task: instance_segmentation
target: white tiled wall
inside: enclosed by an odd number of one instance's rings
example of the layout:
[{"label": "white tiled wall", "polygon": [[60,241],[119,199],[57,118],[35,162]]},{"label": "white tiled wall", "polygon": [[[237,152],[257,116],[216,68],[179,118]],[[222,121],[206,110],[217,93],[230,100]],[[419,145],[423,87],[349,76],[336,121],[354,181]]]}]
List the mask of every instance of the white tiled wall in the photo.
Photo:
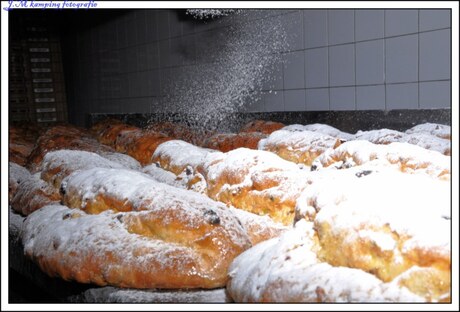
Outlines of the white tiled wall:
[{"label": "white tiled wall", "polygon": [[[280,21],[284,28],[288,44],[281,53],[284,64],[277,64],[262,85],[261,96],[248,103],[243,111],[277,111],[372,110],[450,108],[451,68],[451,21],[450,10],[363,10],[345,10],[319,9],[315,10],[268,10],[243,14],[237,18],[253,20],[264,18],[268,21]],[[221,30],[229,23],[196,23],[183,19],[173,10],[140,10],[130,11],[114,20],[110,20],[86,32],[71,34],[67,39],[72,48],[73,66],[71,70],[70,111],[81,121],[85,113],[99,112],[103,113],[154,112],[162,102],[162,88],[169,79],[174,79],[185,67],[219,60],[219,55],[214,55],[205,47],[225,45]]]}]

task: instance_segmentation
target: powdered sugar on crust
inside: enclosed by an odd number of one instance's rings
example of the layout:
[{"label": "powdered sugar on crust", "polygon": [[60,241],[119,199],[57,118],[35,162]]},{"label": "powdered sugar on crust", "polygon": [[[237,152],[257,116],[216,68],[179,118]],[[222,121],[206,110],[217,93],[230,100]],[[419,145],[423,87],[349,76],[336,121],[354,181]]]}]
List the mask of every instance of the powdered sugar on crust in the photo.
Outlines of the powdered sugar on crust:
[{"label": "powdered sugar on crust", "polygon": [[406,131],[407,134],[420,133],[422,133],[434,135],[441,138],[448,139],[450,140],[451,136],[451,127],[447,125],[438,124],[432,123],[424,123],[415,126],[407,130]]},{"label": "powdered sugar on crust", "polygon": [[287,225],[292,223],[295,199],[307,185],[307,177],[310,171],[302,169],[294,163],[284,160],[271,152],[241,148],[216,156],[207,157],[204,165],[200,169],[207,183],[207,193],[209,197],[248,211],[261,215],[269,215],[276,221]]},{"label": "powdered sugar on crust", "polygon": [[312,151],[313,152],[321,152],[326,149],[335,146],[337,142],[337,139],[328,135],[307,130],[301,131],[278,130],[274,132],[267,138],[260,141],[258,147],[261,150],[277,151],[275,150],[280,147],[285,147],[290,150],[302,152]]},{"label": "powdered sugar on crust", "polygon": [[399,142],[404,142],[422,147],[426,149],[436,151],[446,155],[450,156],[451,152],[451,141],[440,137],[429,134],[423,133],[414,133],[410,134],[406,134],[403,138],[401,138]]},{"label": "powdered sugar on crust", "polygon": [[162,168],[173,172],[179,174],[188,166],[195,168],[203,163],[205,157],[211,153],[218,153],[217,151],[210,149],[198,147],[192,144],[179,140],[171,140],[159,145],[152,156],[152,160],[161,164]]},{"label": "powdered sugar on crust", "polygon": [[46,205],[60,202],[60,197],[59,192],[51,185],[40,178],[40,172],[35,174],[31,175],[20,183],[16,192],[11,202],[11,205],[15,211],[24,215],[28,215],[34,211],[37,210]]},{"label": "powdered sugar on crust", "polygon": [[315,170],[327,167],[342,169],[366,164],[378,166],[384,166],[393,165],[399,168],[402,172],[427,174],[431,176],[445,180],[450,179],[450,157],[445,156],[438,152],[428,150],[412,144],[395,142],[387,145],[374,144],[367,141],[357,140],[347,142],[334,149],[329,149],[320,156],[316,158],[312,165]]},{"label": "powdered sugar on crust", "polygon": [[354,135],[346,132],[341,131],[338,129],[328,125],[324,124],[314,123],[316,124],[311,124],[303,125],[295,124],[287,126],[281,129],[282,130],[293,131],[310,131],[317,132],[323,134],[324,134],[346,141],[354,139]]},{"label": "powdered sugar on crust", "polygon": [[178,180],[176,175],[173,173],[169,171],[162,169],[158,164],[154,163],[155,164],[148,165],[142,168],[142,172],[148,175],[158,182],[164,183],[173,186],[182,188],[186,189],[185,185],[182,180]]},{"label": "powdered sugar on crust", "polygon": [[232,302],[231,298],[227,295],[225,288],[212,289],[206,290],[161,290],[155,289],[149,290],[121,289],[107,286],[102,288],[92,288],[79,295],[73,296],[69,298],[69,302],[82,303],[80,302],[91,303],[196,303],[223,303]]},{"label": "powdered sugar on crust", "polygon": [[355,135],[355,140],[366,140],[372,143],[379,144],[388,144],[394,142],[399,142],[405,135],[405,133],[394,130],[388,129],[377,129],[379,130],[362,131],[358,131]]},{"label": "powdered sugar on crust", "polygon": [[295,228],[283,234],[279,237],[261,243],[243,253],[234,260],[229,270],[230,281],[227,285],[227,290],[236,302],[420,302],[424,299],[399,286],[395,283],[384,283],[372,275],[360,270],[343,267],[334,267],[326,263],[320,262],[316,255],[316,244],[312,224],[304,220],[297,223]]},{"label": "powdered sugar on crust", "polygon": [[383,252],[393,246],[395,256],[430,250],[435,253],[441,262],[448,261],[450,253],[450,201],[451,195],[449,185],[443,181],[421,175],[417,176],[404,174],[392,168],[361,166],[334,172],[334,179],[319,179],[313,182],[298,199],[296,208],[300,214],[306,214],[307,219],[314,221],[316,225],[326,225],[332,235],[340,236],[344,242],[352,242],[365,237],[370,238]]},{"label": "powdered sugar on crust", "polygon": [[99,155],[111,161],[119,164],[125,168],[130,169],[136,170],[140,170],[141,166],[139,162],[135,159],[129,155],[116,152],[101,152]]},{"label": "powdered sugar on crust", "polygon": [[[229,206],[227,208],[239,221],[248,234],[252,244],[255,245],[261,241],[278,235],[287,229],[287,227],[275,222],[268,216],[261,216]],[[180,188],[187,189],[188,176],[184,172],[180,175],[176,177],[173,173],[160,168],[154,164],[143,168],[144,172],[150,175],[156,180],[163,183]],[[192,190],[199,193],[205,193],[207,187],[198,190],[200,182],[192,186]],[[206,184],[203,177],[202,183]]]},{"label": "powdered sugar on crust", "polygon": [[[161,276],[168,272],[173,280],[189,280],[194,277],[199,280],[208,278],[207,273],[200,265],[200,252],[184,246],[128,232],[124,224],[127,213],[114,214],[108,211],[97,215],[88,215],[82,211],[70,209],[64,206],[56,205],[44,207],[28,217],[23,226],[22,239],[26,255],[35,260],[51,275],[58,275],[67,280],[77,279],[81,282],[91,282],[101,285],[111,284],[115,286],[149,288],[162,287],[162,283],[167,283]],[[153,278],[152,284],[144,282],[149,279],[142,276]],[[144,212],[130,212],[129,214],[141,214]],[[58,261],[59,267],[53,265],[54,261]],[[120,276],[119,270],[123,271],[125,275]],[[154,279],[158,274],[158,280]],[[130,284],[133,280],[136,284]],[[185,283],[184,287],[190,286]]]},{"label": "powdered sugar on crust", "polygon": [[15,163],[11,162],[9,162],[9,180],[8,184],[9,200],[11,201],[16,192],[18,187],[21,182],[27,179],[31,176],[30,172],[25,168]]},{"label": "powdered sugar on crust", "polygon": [[100,195],[124,205],[111,208],[121,211],[128,209],[134,211],[146,210],[155,211],[164,216],[162,223],[179,222],[190,229],[197,228],[202,225],[218,219],[220,224],[224,227],[228,235],[232,237],[234,243],[243,246],[245,242],[241,227],[235,217],[228,211],[226,206],[192,191],[184,190],[157,182],[145,174],[135,171],[124,169],[110,169],[96,168],[88,170],[77,172],[66,178],[63,182],[66,194],[63,199],[64,203],[74,203],[82,205],[76,208],[86,209],[87,204],[98,202]]},{"label": "powdered sugar on crust", "polygon": [[299,189],[305,186],[303,182],[308,170],[301,170],[298,165],[285,160],[270,152],[240,148],[218,156],[213,155],[207,158],[203,167],[208,187],[214,185],[219,178],[229,175],[234,176],[222,187],[221,191],[234,190],[236,193],[239,189],[247,187],[251,188],[257,185],[263,185],[264,181],[275,181],[274,185],[272,184],[265,188],[259,189],[255,188],[254,192],[270,192],[276,197],[280,196],[284,200],[295,195]]},{"label": "powdered sugar on crust", "polygon": [[118,163],[109,160],[96,154],[91,152],[72,150],[60,150],[56,151],[48,152],[45,156],[42,163],[42,170],[41,177],[52,184],[58,189],[63,178],[76,171],[99,167],[100,168],[124,168],[124,166]]}]

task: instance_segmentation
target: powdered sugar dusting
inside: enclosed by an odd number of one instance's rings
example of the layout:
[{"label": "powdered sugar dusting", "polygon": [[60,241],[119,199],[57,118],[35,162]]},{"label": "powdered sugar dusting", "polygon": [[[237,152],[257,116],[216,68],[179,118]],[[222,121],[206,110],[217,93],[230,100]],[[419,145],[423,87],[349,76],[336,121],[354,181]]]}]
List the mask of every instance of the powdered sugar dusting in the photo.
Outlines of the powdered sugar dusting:
[{"label": "powdered sugar dusting", "polygon": [[387,129],[377,129],[379,130],[359,131],[355,134],[355,139],[360,140],[366,140],[373,143],[378,144],[388,144],[394,142],[398,142],[406,135],[403,133],[395,130]]},{"label": "powdered sugar dusting", "polygon": [[283,158],[298,163],[303,163],[310,166],[314,158],[315,158],[329,148],[334,147],[339,144],[338,140],[335,138],[326,134],[305,130],[301,131],[283,130],[274,131],[268,138],[260,140],[258,147],[261,150],[271,151]]},{"label": "powdered sugar dusting", "polygon": [[155,164],[148,165],[142,168],[142,172],[150,176],[157,181],[163,183],[173,186],[182,188],[186,188],[182,180],[178,180],[176,175],[173,173],[169,171],[163,169],[156,164],[154,163]]},{"label": "powdered sugar dusting", "polygon": [[101,152],[99,155],[111,161],[119,164],[125,168],[130,169],[136,170],[140,170],[141,166],[139,162],[135,159],[129,155],[116,152]]},{"label": "powdered sugar dusting", "polygon": [[9,178],[8,184],[9,200],[11,201],[16,192],[18,187],[21,182],[29,178],[30,178],[30,172],[25,168],[13,162],[9,162],[9,174],[8,178]]},{"label": "powdered sugar dusting", "polygon": [[202,165],[206,156],[210,153],[218,152],[212,149],[202,148],[180,140],[171,140],[159,145],[152,156],[152,160],[155,161],[160,162],[163,168],[167,170],[172,171],[177,174],[180,174],[188,165],[195,169],[197,166]]},{"label": "powdered sugar dusting", "polygon": [[[193,112],[193,116],[189,116],[188,122],[195,126],[210,129],[221,129],[232,126],[232,113],[238,112],[245,104],[256,100],[261,96],[260,92],[263,82],[271,77],[275,67],[281,63],[281,51],[286,51],[287,41],[287,35],[280,18],[258,18],[259,12],[255,10],[245,10],[237,15],[230,15],[212,22],[218,24],[224,21],[226,23],[214,30],[201,33],[202,41],[211,41],[212,44],[196,45],[197,62],[192,66],[184,67],[177,74],[171,75],[171,79],[167,79],[163,90],[167,97],[156,108],[165,110],[165,112]],[[216,10],[199,10],[193,12],[205,12],[205,16],[215,16]]]},{"label": "powdered sugar dusting", "polygon": [[42,170],[41,177],[45,180],[51,183],[58,189],[63,178],[76,171],[99,167],[100,168],[124,168],[124,166],[118,163],[109,160],[94,153],[90,152],[74,150],[58,150],[56,151],[48,152],[45,156],[42,163]]},{"label": "powdered sugar dusting", "polygon": [[227,16],[231,14],[237,13],[241,10],[231,9],[187,9],[187,14],[191,15],[195,18],[200,19],[212,19],[224,16]]},{"label": "powdered sugar dusting", "polygon": [[31,175],[20,183],[16,192],[11,202],[11,205],[15,211],[25,215],[27,215],[40,208],[46,205],[60,202],[60,196],[57,190],[51,185],[40,178],[40,172],[35,174]]},{"label": "powdered sugar dusting", "polygon": [[63,202],[73,201],[77,197],[81,198],[82,207],[76,207],[85,209],[85,203],[96,201],[99,194],[127,204],[135,211],[144,210],[156,211],[165,216],[162,223],[179,222],[190,229],[197,228],[207,222],[206,217],[212,210],[212,215],[219,217],[221,224],[234,243],[242,246],[245,244],[244,236],[236,218],[228,211],[225,206],[197,193],[173,187],[156,181],[145,174],[135,171],[124,169],[110,169],[97,168],[74,173],[65,179],[63,183],[66,187],[66,194]]},{"label": "powdered sugar dusting", "polygon": [[122,289],[121,288],[107,287],[90,289],[77,296],[72,296],[68,301],[78,303],[84,302],[87,303],[223,303],[232,302],[231,298],[227,296],[225,288],[221,288],[209,290],[158,290],[160,289],[146,290]]},{"label": "powdered sugar dusting", "polygon": [[436,178],[440,178],[446,180],[450,179],[450,157],[445,156],[438,152],[428,150],[412,144],[395,142],[387,145],[374,144],[367,141],[357,140],[346,142],[334,149],[328,149],[323,154],[316,158],[312,165],[316,170],[327,167],[343,169],[366,164],[378,166],[386,166],[393,165],[397,167],[402,171],[409,173],[426,174]]},{"label": "powdered sugar dusting", "polygon": [[451,144],[450,140],[444,139],[430,134],[420,133],[414,133],[412,134],[408,134],[399,140],[399,142],[405,142],[422,147],[429,150],[437,151],[445,155],[451,155]]},{"label": "powdered sugar dusting", "polygon": [[324,134],[343,140],[350,140],[354,139],[354,135],[352,134],[341,131],[331,126],[324,124],[314,123],[316,124],[311,124],[303,125],[295,124],[284,127],[282,130],[291,131],[311,131],[320,133]]},{"label": "powdered sugar dusting", "polygon": [[446,139],[450,139],[451,137],[451,127],[447,125],[438,124],[432,123],[424,123],[415,126],[407,130],[406,131],[407,134],[420,133],[422,133],[434,135],[438,137]]},{"label": "powdered sugar dusting", "polygon": [[[391,168],[365,167],[361,166],[334,172],[334,179],[315,181],[304,192],[297,202],[297,207],[304,211],[312,211],[302,205],[311,205],[316,214],[308,217],[313,219],[318,223],[326,223],[330,225],[332,231],[337,231],[338,235],[351,235],[364,227],[368,230],[379,231],[387,226],[401,237],[410,237],[412,246],[418,245],[419,248],[432,248],[443,250],[444,255],[450,255],[450,189],[447,183],[425,176],[407,175]],[[375,242],[382,242],[381,247],[386,250],[391,243],[386,239],[379,237]]]},{"label": "powdered sugar dusting", "polygon": [[255,183],[260,183],[266,180],[277,181],[276,185],[263,190],[254,190],[254,192],[270,192],[276,197],[280,196],[284,200],[296,195],[297,191],[306,185],[301,181],[304,179],[305,171],[300,169],[296,164],[285,160],[270,152],[241,148],[223,154],[221,159],[211,157],[209,161],[205,162],[204,168],[206,180],[209,186],[215,184],[215,181],[221,177],[231,174],[237,177],[239,181],[235,180],[229,181],[231,184],[224,185],[220,191],[238,190],[245,187],[251,188]]},{"label": "powdered sugar dusting", "polygon": [[[177,268],[176,274],[179,279],[181,275],[191,274],[184,269],[188,267],[199,257],[197,253],[191,249],[178,245],[129,233],[122,223],[117,219],[117,215],[107,212],[96,215],[87,215],[83,212],[72,210],[64,206],[55,205],[44,207],[28,217],[24,224],[22,235],[25,254],[34,259],[45,259],[49,261],[53,259],[61,259],[61,264],[69,273],[63,278],[72,279],[78,277],[78,271],[93,270],[95,274],[89,274],[91,280],[87,281],[102,285],[109,283],[121,286],[133,287],[134,285],[124,284],[124,281],[111,280],[111,275],[117,276],[116,272],[119,267],[129,268],[139,274],[160,275],[162,271]],[[207,274],[198,270],[195,274]],[[110,255],[110,262],[102,259],[106,259]],[[57,274],[52,267],[47,267]],[[90,262],[92,266],[85,267]],[[102,261],[90,260],[94,258]]]},{"label": "powdered sugar dusting", "polygon": [[274,239],[263,242],[240,255],[234,261],[229,270],[230,280],[227,286],[228,291],[236,301],[241,302],[381,302],[420,302],[424,299],[399,286],[395,283],[383,283],[372,275],[356,269],[341,267],[334,267],[326,263],[321,263],[316,256],[314,232],[311,223],[303,221],[297,223],[295,228]]}]

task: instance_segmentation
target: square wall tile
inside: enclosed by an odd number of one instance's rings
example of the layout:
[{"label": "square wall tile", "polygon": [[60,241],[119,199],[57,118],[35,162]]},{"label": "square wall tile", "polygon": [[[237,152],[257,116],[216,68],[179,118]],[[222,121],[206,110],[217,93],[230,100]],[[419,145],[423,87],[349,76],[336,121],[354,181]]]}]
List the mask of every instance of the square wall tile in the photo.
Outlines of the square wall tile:
[{"label": "square wall tile", "polygon": [[353,42],[355,40],[354,31],[354,10],[344,10],[332,9],[328,11],[328,31],[329,45]]},{"label": "square wall tile", "polygon": [[223,33],[221,30],[212,30],[198,33],[194,35],[195,39],[196,55],[196,61],[199,63],[207,63],[219,61],[222,61],[220,57],[225,48],[225,41],[222,39]]},{"label": "square wall tile", "polygon": [[183,52],[183,46],[181,41],[182,39],[181,37],[178,37],[170,39],[170,47],[169,62],[170,66],[179,66],[183,64],[185,56]]},{"label": "square wall tile", "polygon": [[138,96],[145,96],[149,95],[149,72],[145,71],[138,73],[139,80],[138,83],[139,84],[138,88],[139,92],[137,95]]},{"label": "square wall tile", "polygon": [[147,86],[148,84],[147,95],[150,96],[159,96],[160,94],[161,83],[160,80],[160,72],[158,69],[154,69],[156,70],[147,71],[147,79],[148,81]]},{"label": "square wall tile", "polygon": [[158,42],[153,42],[155,43],[149,43],[146,47],[147,67],[147,69],[155,69],[159,67],[160,58],[159,51],[159,46]]},{"label": "square wall tile", "polygon": [[451,13],[449,9],[419,9],[420,19],[420,31],[434,30],[444,28],[451,27]]},{"label": "square wall tile", "polygon": [[263,100],[264,100],[265,110],[267,112],[284,111],[284,92],[282,91],[272,91],[274,92],[270,92],[264,93]]},{"label": "square wall tile", "polygon": [[159,45],[160,63],[160,68],[169,67],[170,65],[170,59],[171,57],[169,40],[170,39],[166,40],[159,41]]},{"label": "square wall tile", "polygon": [[364,42],[356,43],[356,81],[357,85],[376,84],[384,84],[384,41],[382,38],[381,40],[369,41]]},{"label": "square wall tile", "polygon": [[434,82],[420,82],[420,108],[425,109],[434,109],[443,108],[450,109],[452,108],[451,99],[451,81],[438,81]]},{"label": "square wall tile", "polygon": [[355,11],[356,42],[357,41],[382,38],[384,37],[384,10],[367,10],[359,9]]},{"label": "square wall tile", "polygon": [[169,21],[169,17],[168,10],[158,10],[157,12],[157,16],[158,22],[157,20],[158,34],[158,40],[162,40],[170,38]]},{"label": "square wall tile", "polygon": [[268,74],[263,77],[262,86],[262,90],[266,91],[275,90],[282,90],[283,88],[283,64],[280,62],[276,62],[276,63],[272,65],[269,69],[269,70]]},{"label": "square wall tile", "polygon": [[418,83],[405,83],[407,84],[402,84],[386,85],[386,110],[397,109],[416,109],[419,107],[418,102]]},{"label": "square wall tile", "polygon": [[387,83],[407,82],[414,82],[418,80],[418,35],[409,35],[400,37],[385,39],[386,55],[386,65],[385,74]]},{"label": "square wall tile", "polygon": [[287,40],[288,50],[291,51],[300,50],[304,48],[304,36],[303,29],[304,31],[303,22],[303,16],[302,12],[298,11],[297,12],[286,14],[281,16],[283,26],[287,36]]},{"label": "square wall tile", "polygon": [[192,35],[195,31],[195,24],[193,20],[185,20],[182,25],[182,29],[183,35]]},{"label": "square wall tile", "polygon": [[340,87],[338,88],[330,88],[330,109],[334,111],[347,110],[355,110],[355,87]]},{"label": "square wall tile", "polygon": [[119,83],[118,87],[121,88],[117,91],[114,92],[118,92],[120,97],[122,98],[130,96],[129,95],[129,74],[124,74],[119,76]]},{"label": "square wall tile", "polygon": [[304,30],[305,38],[304,40],[305,44],[305,48],[323,47],[328,45],[328,33],[327,10],[304,10]]},{"label": "square wall tile", "polygon": [[130,47],[126,50],[127,56],[127,72],[131,72],[136,71],[138,67],[137,66],[138,61],[137,56],[137,47],[135,46],[131,47]]},{"label": "square wall tile", "polygon": [[327,88],[322,88],[320,89],[307,89],[306,92],[306,110],[309,111],[328,111],[329,109],[329,89]]},{"label": "square wall tile", "polygon": [[148,64],[147,57],[147,46],[145,45],[139,45],[136,50],[137,56],[137,71],[141,71],[147,69]]},{"label": "square wall tile", "polygon": [[137,26],[138,28],[137,22],[135,18],[131,18],[127,20],[127,42],[128,46],[133,46],[137,44],[138,44],[137,35]]},{"label": "square wall tile", "polygon": [[158,22],[157,14],[157,10],[147,10],[145,11],[146,19],[146,42],[154,42],[158,40],[158,31],[157,20]]},{"label": "square wall tile", "polygon": [[168,11],[169,25],[170,33],[170,37],[175,37],[182,36],[183,32],[183,22],[180,21],[179,16],[179,11],[175,10],[170,10]]},{"label": "square wall tile", "polygon": [[387,9],[385,12],[385,36],[387,37],[400,35],[414,33],[418,32],[418,10],[406,10]]},{"label": "square wall tile", "polygon": [[305,62],[306,84],[306,88],[328,87],[329,82],[328,71],[328,48],[321,48],[311,49],[305,50]]},{"label": "square wall tile", "polygon": [[376,86],[364,86],[356,88],[356,106],[357,110],[385,110],[385,89],[384,85],[378,85]]},{"label": "square wall tile", "polygon": [[284,91],[284,95],[285,111],[305,111],[306,109],[306,102],[305,91],[306,90],[303,89],[299,90],[286,90]]},{"label": "square wall tile", "polygon": [[194,35],[189,35],[181,37],[181,48],[183,55],[183,62],[186,66],[187,65],[195,64],[196,60],[196,56],[195,39]]},{"label": "square wall tile", "polygon": [[329,47],[329,64],[330,86],[340,86],[355,85],[355,63],[354,44],[349,44],[345,45],[335,46]]},{"label": "square wall tile", "polygon": [[305,84],[305,75],[304,70],[305,68],[304,51],[298,51],[294,52],[289,52],[284,55],[286,61],[284,65],[284,89],[304,88]]},{"label": "square wall tile", "polygon": [[450,29],[444,29],[446,30],[441,30],[424,33],[420,33],[420,80],[431,80],[450,79],[451,71],[451,49],[450,40],[451,38]]},{"label": "square wall tile", "polygon": [[150,113],[155,113],[162,112],[163,110],[163,98],[160,96],[156,97],[150,97]]},{"label": "square wall tile", "polygon": [[142,44],[146,42],[146,37],[147,39],[146,32],[146,15],[144,10],[136,10],[135,15],[136,22],[137,26],[137,44]]},{"label": "square wall tile", "polygon": [[247,99],[243,108],[242,108],[244,112],[264,112],[264,95],[262,94],[257,94]]},{"label": "square wall tile", "polygon": [[160,76],[160,95],[164,95],[167,94],[167,93],[171,87],[172,80],[172,76],[171,69],[169,68],[162,68],[159,70]]}]

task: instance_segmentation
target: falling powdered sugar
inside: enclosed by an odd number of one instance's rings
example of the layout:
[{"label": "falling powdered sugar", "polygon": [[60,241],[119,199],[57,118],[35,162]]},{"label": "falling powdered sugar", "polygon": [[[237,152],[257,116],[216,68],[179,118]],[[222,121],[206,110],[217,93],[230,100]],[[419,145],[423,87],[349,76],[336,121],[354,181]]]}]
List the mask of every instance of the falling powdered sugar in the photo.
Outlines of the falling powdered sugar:
[{"label": "falling powdered sugar", "polygon": [[[254,10],[245,10],[212,22],[220,23],[218,29],[202,32],[200,42],[209,42],[210,44],[196,45],[196,52],[197,62],[193,65],[181,68],[180,72],[172,74],[170,79],[166,79],[164,91],[165,96],[163,105],[158,105],[158,109],[164,109],[163,113],[174,112],[194,112],[187,116],[188,123],[198,128],[219,129],[232,126],[232,114],[238,112],[246,103],[256,101],[260,94],[262,83],[270,77],[275,67],[280,65],[281,57],[280,52],[286,49],[286,33],[283,27],[282,21],[279,17],[267,18],[259,18],[261,12]],[[216,16],[214,10],[202,11],[206,15]]]}]

